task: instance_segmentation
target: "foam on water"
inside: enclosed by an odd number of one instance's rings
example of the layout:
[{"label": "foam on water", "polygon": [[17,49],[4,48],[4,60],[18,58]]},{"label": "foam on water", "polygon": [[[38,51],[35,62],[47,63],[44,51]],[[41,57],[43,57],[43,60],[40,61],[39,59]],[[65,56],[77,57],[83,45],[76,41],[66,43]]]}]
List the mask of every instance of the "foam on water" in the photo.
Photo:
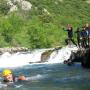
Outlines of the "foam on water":
[{"label": "foam on water", "polygon": [[44,51],[34,51],[36,52],[24,54],[22,53],[11,54],[7,52],[0,56],[0,67],[4,68],[3,67],[5,68],[6,67],[17,67],[25,65],[27,65],[31,62],[34,62],[32,63],[37,62],[41,60],[41,53]]},{"label": "foam on water", "polygon": [[32,81],[44,79],[46,76],[44,75],[38,74],[35,76],[27,77],[26,80],[29,81],[29,80]]},{"label": "foam on water", "polygon": [[7,84],[2,84],[0,81],[0,88],[7,87]]},{"label": "foam on water", "polygon": [[[18,67],[30,64],[31,63],[35,63],[41,61],[41,57],[42,53],[46,51],[48,49],[44,50],[46,49],[41,50],[43,49],[39,50],[36,50],[32,52],[30,52],[24,53],[20,52],[13,54],[8,53],[10,52],[5,52],[4,54],[0,56],[0,66],[1,68],[12,67]],[[65,47],[59,50],[54,51],[50,56],[51,57],[47,60],[48,61],[44,63],[50,63],[48,64],[55,63],[61,63],[65,60],[66,60],[70,57],[72,49],[73,50],[77,50],[77,47],[73,46],[74,47]]]},{"label": "foam on water", "polygon": [[69,59],[70,55],[71,55],[71,51],[77,51],[78,49],[78,48],[74,46],[75,47],[70,47],[66,46],[68,47],[64,47],[60,50],[56,51],[53,52],[48,60],[48,63],[63,63],[63,61]]}]

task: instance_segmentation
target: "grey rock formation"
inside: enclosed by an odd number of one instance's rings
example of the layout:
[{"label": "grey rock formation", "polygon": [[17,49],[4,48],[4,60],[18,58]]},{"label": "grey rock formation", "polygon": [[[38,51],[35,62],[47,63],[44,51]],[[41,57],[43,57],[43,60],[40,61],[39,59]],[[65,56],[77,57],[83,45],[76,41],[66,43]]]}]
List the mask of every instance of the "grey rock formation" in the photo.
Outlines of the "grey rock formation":
[{"label": "grey rock formation", "polygon": [[9,13],[12,12],[20,10],[19,9],[27,11],[31,10],[32,6],[33,5],[29,2],[25,0],[7,0],[7,4],[10,8]]},{"label": "grey rock formation", "polygon": [[14,47],[10,48],[0,48],[0,54],[2,54],[6,52],[13,53],[19,52],[28,51],[28,48],[20,47]]}]

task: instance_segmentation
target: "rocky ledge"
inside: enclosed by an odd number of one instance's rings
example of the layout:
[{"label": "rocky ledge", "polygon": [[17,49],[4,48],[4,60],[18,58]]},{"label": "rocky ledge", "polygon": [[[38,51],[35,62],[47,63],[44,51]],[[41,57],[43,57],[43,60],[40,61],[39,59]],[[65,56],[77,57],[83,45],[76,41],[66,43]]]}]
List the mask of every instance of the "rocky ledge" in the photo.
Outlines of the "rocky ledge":
[{"label": "rocky ledge", "polygon": [[0,54],[2,54],[6,52],[13,53],[19,52],[28,51],[28,48],[20,47],[13,47],[9,48],[0,48]]},{"label": "rocky ledge", "polygon": [[75,62],[81,62],[82,67],[89,68],[90,68],[90,48],[85,49],[83,48],[79,49],[76,53],[74,52],[72,52],[70,58],[64,62],[67,63],[69,65],[71,65]]}]

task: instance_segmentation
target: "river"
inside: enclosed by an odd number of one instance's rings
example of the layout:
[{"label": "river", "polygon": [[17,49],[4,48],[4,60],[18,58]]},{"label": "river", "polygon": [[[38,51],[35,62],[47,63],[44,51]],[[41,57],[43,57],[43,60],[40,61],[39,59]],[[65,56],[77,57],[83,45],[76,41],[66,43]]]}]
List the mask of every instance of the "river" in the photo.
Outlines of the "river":
[{"label": "river", "polygon": [[[9,58],[11,60],[10,58],[12,58],[12,54],[11,56],[8,54],[4,54],[3,57],[1,55],[1,60],[0,62],[2,62],[2,59],[5,64],[3,63],[4,64],[0,66],[0,72],[2,72],[2,70],[7,68],[11,69],[13,73],[15,76],[24,75],[26,76],[26,81],[17,82],[13,83],[5,84],[2,83],[2,78],[0,75],[0,90],[90,90],[90,69],[88,69],[82,68],[80,63],[75,63],[74,65],[70,66],[66,65],[62,63],[32,63],[27,64],[28,59],[27,61],[22,61],[27,63],[21,63],[21,64],[19,67],[20,62],[16,65],[15,61],[14,60],[14,64],[12,63],[13,65],[10,65],[10,63],[8,64]],[[6,61],[7,58],[8,60],[7,62],[5,62]],[[16,54],[17,55],[16,53],[14,56],[14,58]],[[50,61],[49,62],[52,60],[50,58]],[[24,54],[26,55],[25,52]],[[24,56],[23,58],[25,59]],[[39,52],[41,52],[40,50]],[[21,57],[21,54],[20,55]],[[20,57],[19,58],[20,60]],[[27,65],[24,65],[25,64]]]}]

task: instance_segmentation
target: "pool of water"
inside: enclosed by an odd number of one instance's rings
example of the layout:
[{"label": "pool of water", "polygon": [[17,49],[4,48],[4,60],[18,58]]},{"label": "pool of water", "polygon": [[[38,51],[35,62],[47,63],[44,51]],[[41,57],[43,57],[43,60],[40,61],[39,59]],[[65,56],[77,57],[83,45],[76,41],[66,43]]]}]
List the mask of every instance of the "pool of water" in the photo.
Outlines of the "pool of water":
[{"label": "pool of water", "polygon": [[[14,75],[17,76],[22,74],[26,76],[27,78],[27,80],[25,81],[12,83],[7,85],[8,84],[2,84],[2,79],[0,76],[0,90],[90,90],[90,69],[86,69],[82,68],[80,64],[76,64],[72,66],[68,66],[63,64],[31,64],[26,66],[15,68],[11,68],[11,71],[12,69]],[[0,69],[0,73],[2,70],[4,69]]]}]

